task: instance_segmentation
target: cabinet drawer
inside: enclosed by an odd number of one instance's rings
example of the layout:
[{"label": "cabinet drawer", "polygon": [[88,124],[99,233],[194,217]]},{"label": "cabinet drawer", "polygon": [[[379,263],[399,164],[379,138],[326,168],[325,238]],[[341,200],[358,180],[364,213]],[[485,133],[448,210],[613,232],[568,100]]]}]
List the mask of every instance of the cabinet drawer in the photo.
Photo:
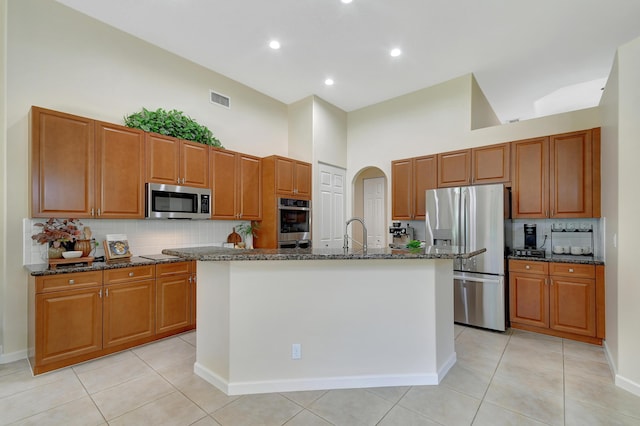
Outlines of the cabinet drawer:
[{"label": "cabinet drawer", "polygon": [[179,262],[169,263],[160,264],[156,265],[157,271],[157,276],[159,277],[176,275],[189,274],[192,272],[192,262],[188,261],[183,262]]},{"label": "cabinet drawer", "polygon": [[523,260],[515,260],[511,259],[513,260],[509,260],[509,271],[512,272],[528,273],[535,274],[542,274],[547,275],[549,270],[548,263],[546,262],[529,261]]},{"label": "cabinet drawer", "polygon": [[595,266],[593,265],[582,264],[562,263],[550,263],[550,275],[555,276],[560,276],[582,278],[589,278],[591,279],[595,278]]},{"label": "cabinet drawer", "polygon": [[105,284],[122,283],[132,281],[137,281],[147,279],[151,279],[155,277],[155,264],[148,265],[106,270],[104,272],[104,280]]},{"label": "cabinet drawer", "polygon": [[41,293],[54,291],[67,290],[78,288],[84,288],[102,285],[102,271],[93,271],[89,272],[82,272],[36,277],[36,293]]}]

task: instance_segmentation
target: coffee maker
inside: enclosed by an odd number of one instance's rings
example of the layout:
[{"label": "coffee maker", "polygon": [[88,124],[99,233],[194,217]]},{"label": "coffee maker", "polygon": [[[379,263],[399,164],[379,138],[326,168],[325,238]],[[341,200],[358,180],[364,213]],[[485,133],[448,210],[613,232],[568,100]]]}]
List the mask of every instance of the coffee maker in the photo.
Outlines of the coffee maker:
[{"label": "coffee maker", "polygon": [[389,247],[395,248],[406,247],[406,244],[414,239],[414,229],[407,224],[404,228],[400,222],[393,222],[389,229],[389,233],[392,234],[392,242]]},{"label": "coffee maker", "polygon": [[524,249],[537,249],[537,224],[524,224]]}]

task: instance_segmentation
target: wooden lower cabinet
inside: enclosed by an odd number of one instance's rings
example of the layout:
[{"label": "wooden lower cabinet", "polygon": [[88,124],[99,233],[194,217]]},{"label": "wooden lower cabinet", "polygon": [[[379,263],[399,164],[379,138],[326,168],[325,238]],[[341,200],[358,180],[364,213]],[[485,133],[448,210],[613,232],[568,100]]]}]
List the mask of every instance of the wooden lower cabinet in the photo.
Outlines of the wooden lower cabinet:
[{"label": "wooden lower cabinet", "polygon": [[604,336],[604,266],[564,263],[552,263],[518,260],[509,260],[509,281],[510,319],[512,327],[601,345]]},{"label": "wooden lower cabinet", "polygon": [[132,346],[148,342],[155,334],[155,279],[129,283],[106,285],[104,289],[103,338],[103,348],[109,348],[124,345]]},{"label": "wooden lower cabinet", "polygon": [[195,328],[195,261],[165,264],[137,266],[96,271],[29,277],[28,330],[28,358],[35,375],[75,364]]},{"label": "wooden lower cabinet", "polygon": [[192,300],[193,286],[195,283],[195,262],[178,262],[157,265],[157,272],[156,289],[157,293],[156,316],[156,334],[160,335],[168,333],[175,333],[185,331],[194,328],[194,316],[192,306]]}]

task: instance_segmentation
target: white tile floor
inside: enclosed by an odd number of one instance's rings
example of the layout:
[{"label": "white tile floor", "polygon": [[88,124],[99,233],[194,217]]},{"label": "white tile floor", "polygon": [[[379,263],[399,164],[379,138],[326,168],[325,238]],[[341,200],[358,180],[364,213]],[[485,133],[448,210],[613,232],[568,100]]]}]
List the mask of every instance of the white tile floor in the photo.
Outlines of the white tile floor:
[{"label": "white tile floor", "polygon": [[439,386],[423,386],[299,392],[228,397],[192,373],[195,356],[195,333],[185,334],[107,357],[33,378],[26,360],[0,366],[0,424],[35,425],[285,425],[289,426],[356,425],[412,426],[429,425],[640,425],[640,398],[614,386],[611,374],[601,347],[514,330],[503,334],[456,326],[456,350],[459,360]]}]

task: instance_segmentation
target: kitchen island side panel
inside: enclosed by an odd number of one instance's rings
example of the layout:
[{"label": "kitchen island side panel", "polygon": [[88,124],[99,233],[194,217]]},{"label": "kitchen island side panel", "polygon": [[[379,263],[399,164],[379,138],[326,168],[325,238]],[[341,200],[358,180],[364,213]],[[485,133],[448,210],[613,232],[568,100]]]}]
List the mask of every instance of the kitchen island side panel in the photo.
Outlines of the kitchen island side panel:
[{"label": "kitchen island side panel", "polygon": [[[198,313],[196,373],[228,394],[238,394],[338,388],[437,384],[455,362],[452,291],[452,261],[435,259],[375,260],[262,261],[220,262],[202,261],[198,263]],[[300,344],[301,359],[292,359],[292,344]],[[204,300],[213,296],[220,300]],[[205,289],[210,285],[218,290]]]}]

